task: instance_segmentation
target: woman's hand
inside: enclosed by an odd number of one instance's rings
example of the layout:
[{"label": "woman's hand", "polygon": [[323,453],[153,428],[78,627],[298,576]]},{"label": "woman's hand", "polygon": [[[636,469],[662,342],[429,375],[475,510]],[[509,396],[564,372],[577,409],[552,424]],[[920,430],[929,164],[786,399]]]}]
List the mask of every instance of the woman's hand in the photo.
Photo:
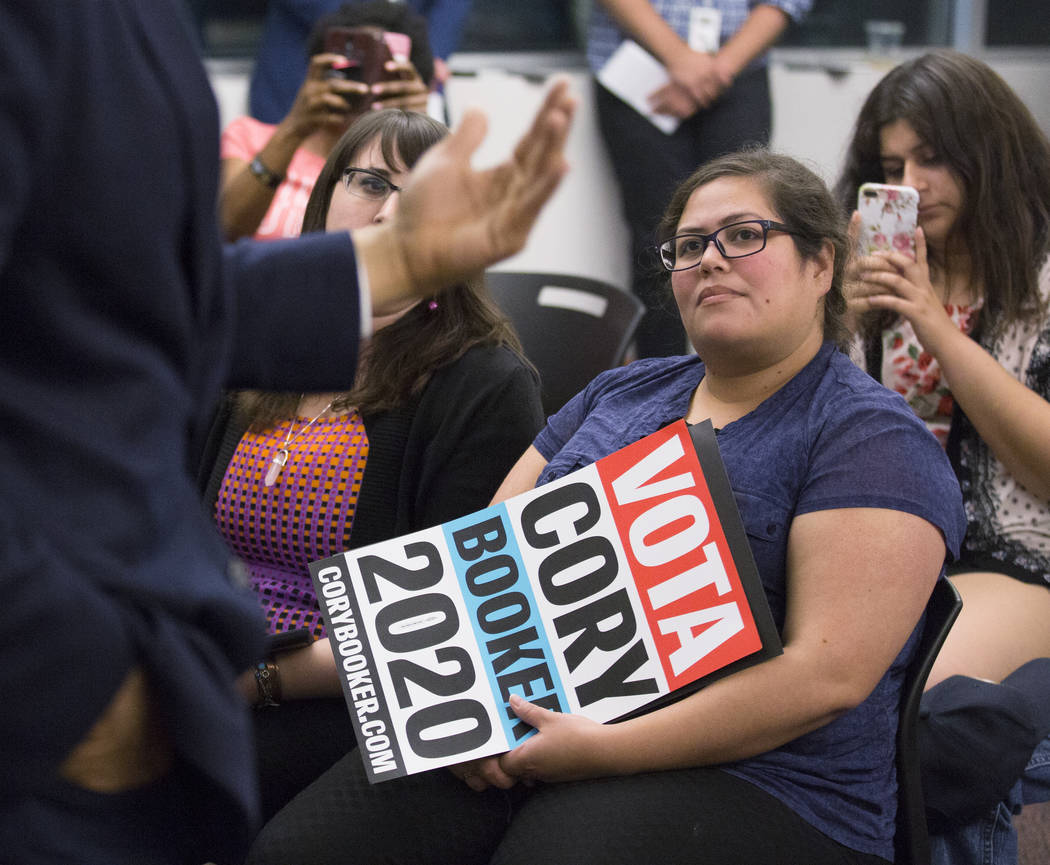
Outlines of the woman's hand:
[{"label": "woman's hand", "polygon": [[683,120],[693,115],[700,107],[685,88],[673,82],[669,82],[649,95],[647,99],[649,106],[654,113],[669,115]]},{"label": "woman's hand", "polygon": [[395,108],[422,113],[426,112],[430,91],[410,61],[386,61],[385,71],[395,77],[374,84],[370,91],[371,109],[376,110]]},{"label": "woman's hand", "polygon": [[301,140],[325,126],[340,128],[345,127],[351,119],[367,110],[368,87],[364,83],[331,77],[326,77],[333,64],[341,59],[338,54],[323,53],[313,56],[310,60],[306,76],[289,111],[280,125]]},{"label": "woman's hand", "polygon": [[959,333],[958,329],[949,317],[941,298],[930,278],[925,237],[921,228],[917,228],[915,234],[916,256],[914,260],[909,256],[900,252],[881,252],[858,258],[851,269],[849,300],[851,308],[859,312],[875,309],[891,310],[909,321],[924,349],[936,357],[944,340]]},{"label": "woman's hand", "polygon": [[569,781],[615,774],[609,758],[615,752],[611,746],[611,728],[579,715],[556,713],[531,703],[516,694],[510,696],[510,706],[521,720],[536,729],[537,733],[513,750],[499,757],[500,768],[509,776],[516,777],[528,783],[534,781]]},{"label": "woman's hand", "polygon": [[476,792],[482,792],[490,787],[496,787],[500,789],[508,789],[515,785],[517,779],[503,770],[497,756],[491,756],[463,762],[449,767],[451,772]]}]

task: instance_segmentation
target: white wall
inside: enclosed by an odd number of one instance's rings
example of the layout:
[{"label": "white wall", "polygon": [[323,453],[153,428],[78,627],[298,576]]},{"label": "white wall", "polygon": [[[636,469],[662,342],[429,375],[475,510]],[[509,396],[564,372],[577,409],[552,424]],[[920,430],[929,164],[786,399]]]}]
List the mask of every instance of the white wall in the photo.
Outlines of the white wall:
[{"label": "white wall", "polygon": [[[841,164],[854,121],[867,94],[896,63],[919,54],[916,50],[895,59],[873,57],[861,51],[815,51],[804,49],[778,49],[773,52],[770,77],[774,112],[773,147],[808,162],[829,182],[833,182]],[[1003,52],[982,56],[1023,99],[1046,134],[1050,136],[1050,51]]]},{"label": "white wall", "polygon": [[[468,106],[477,105],[489,115],[489,134],[475,158],[476,165],[487,165],[507,156],[543,96],[546,76],[556,71],[569,77],[580,101],[578,116],[568,142],[569,174],[540,218],[524,251],[501,265],[502,269],[560,272],[594,277],[625,288],[628,282],[629,245],[613,176],[597,129],[590,78],[576,55],[455,55],[451,66],[462,74],[454,76],[447,87],[447,111],[453,125]],[[770,66],[773,101],[773,147],[806,161],[829,182],[834,181],[857,112],[870,89],[898,60],[874,58],[861,51],[775,49]],[[1043,128],[1050,136],[1050,51],[1005,51],[983,56],[1024,99]],[[243,61],[221,61],[208,64],[224,125],[245,110],[249,66]]]}]

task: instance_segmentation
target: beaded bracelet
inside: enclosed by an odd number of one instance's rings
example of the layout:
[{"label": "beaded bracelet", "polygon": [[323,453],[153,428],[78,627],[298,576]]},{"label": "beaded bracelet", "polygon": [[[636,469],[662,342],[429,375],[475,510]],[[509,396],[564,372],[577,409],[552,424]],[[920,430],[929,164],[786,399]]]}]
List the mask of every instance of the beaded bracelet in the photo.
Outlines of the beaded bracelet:
[{"label": "beaded bracelet", "polygon": [[256,667],[255,678],[258,691],[258,699],[255,704],[255,708],[273,707],[279,705],[281,696],[281,686],[278,666],[274,661],[259,661]]}]

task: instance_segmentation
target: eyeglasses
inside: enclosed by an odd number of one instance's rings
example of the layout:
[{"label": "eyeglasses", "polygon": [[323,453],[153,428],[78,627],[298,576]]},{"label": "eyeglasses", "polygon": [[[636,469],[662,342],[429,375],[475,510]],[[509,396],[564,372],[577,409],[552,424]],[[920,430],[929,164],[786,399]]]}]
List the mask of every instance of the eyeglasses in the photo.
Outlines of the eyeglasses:
[{"label": "eyeglasses", "polygon": [[694,232],[680,234],[660,244],[659,251],[663,267],[672,272],[686,270],[698,266],[709,243],[713,241],[720,254],[727,259],[743,258],[761,252],[766,246],[768,232],[772,230],[793,234],[798,234],[783,223],[763,219],[736,222],[722,227],[710,234]]},{"label": "eyeglasses", "polygon": [[385,201],[392,193],[401,191],[402,187],[396,185],[375,171],[368,169],[351,167],[345,169],[342,175],[343,184],[348,192],[360,198],[375,202]]}]

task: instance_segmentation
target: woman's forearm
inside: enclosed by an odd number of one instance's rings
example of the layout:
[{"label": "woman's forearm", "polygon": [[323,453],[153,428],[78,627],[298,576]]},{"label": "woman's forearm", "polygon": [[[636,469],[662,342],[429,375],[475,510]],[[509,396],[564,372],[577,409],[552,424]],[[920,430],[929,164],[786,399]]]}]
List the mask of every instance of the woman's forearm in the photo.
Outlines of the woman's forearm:
[{"label": "woman's forearm", "polygon": [[279,669],[282,700],[305,699],[338,695],[342,692],[338,671],[328,638],[322,638],[303,648],[279,654],[276,659]]},{"label": "woman's forearm", "polygon": [[947,333],[927,349],[936,357],[954,398],[985,442],[1010,473],[1034,495],[1050,501],[1050,404],[1003,368],[994,357],[972,339],[956,330]]},{"label": "woman's forearm", "polygon": [[[254,235],[262,222],[272,203],[278,187],[272,187],[264,183],[249,170],[249,162],[240,159],[228,158],[223,160],[219,203],[220,219],[224,237],[229,241]],[[302,136],[291,130],[278,126],[268,142],[255,156],[273,174],[283,178],[302,140]]]}]

